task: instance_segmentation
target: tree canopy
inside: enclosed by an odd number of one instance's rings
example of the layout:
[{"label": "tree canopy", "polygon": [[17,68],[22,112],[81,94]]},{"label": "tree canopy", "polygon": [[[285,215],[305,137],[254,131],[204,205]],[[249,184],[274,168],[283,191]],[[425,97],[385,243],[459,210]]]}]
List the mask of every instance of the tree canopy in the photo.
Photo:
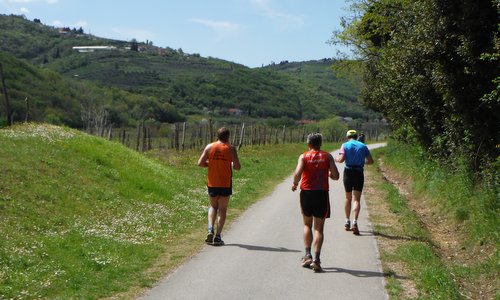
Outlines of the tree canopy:
[{"label": "tree canopy", "polygon": [[354,47],[357,57],[364,61],[364,86],[362,90],[362,100],[370,107],[383,113],[392,126],[396,137],[401,140],[419,143],[432,156],[450,163],[460,158],[474,170],[489,166],[499,156],[500,110],[499,92],[500,88],[500,54],[499,24],[500,0],[466,0],[462,1],[432,0],[355,0],[352,5],[353,17],[343,20],[344,29],[333,36],[332,42],[346,44]]}]

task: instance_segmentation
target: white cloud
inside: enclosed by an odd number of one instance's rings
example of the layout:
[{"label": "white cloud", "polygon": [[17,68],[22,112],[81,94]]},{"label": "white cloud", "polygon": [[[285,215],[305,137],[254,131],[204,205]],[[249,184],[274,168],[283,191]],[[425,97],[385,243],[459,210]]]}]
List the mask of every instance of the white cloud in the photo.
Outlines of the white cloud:
[{"label": "white cloud", "polygon": [[280,26],[284,29],[292,27],[295,28],[304,26],[304,15],[299,15],[282,12],[275,10],[272,6],[271,0],[250,0],[250,2],[253,6],[262,11],[265,16],[280,24]]},{"label": "white cloud", "polygon": [[59,20],[54,20],[52,23],[53,26],[56,27],[62,27],[63,25],[63,23]]},{"label": "white cloud", "polygon": [[46,3],[50,4],[54,4],[58,3],[58,0],[46,0]]},{"label": "white cloud", "polygon": [[193,18],[194,19],[189,19],[189,21],[200,24],[206,26],[219,33],[235,33],[240,32],[244,27],[238,24],[225,21],[219,21],[203,19]]},{"label": "white cloud", "polygon": [[21,7],[20,10],[21,13],[24,14],[29,14],[30,11],[25,7]]}]

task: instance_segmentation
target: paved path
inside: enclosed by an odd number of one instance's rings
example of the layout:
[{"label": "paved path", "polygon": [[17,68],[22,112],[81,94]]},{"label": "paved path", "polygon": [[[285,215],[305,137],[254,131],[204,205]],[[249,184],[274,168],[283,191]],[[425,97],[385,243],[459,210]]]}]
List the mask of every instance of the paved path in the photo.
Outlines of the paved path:
[{"label": "paved path", "polygon": [[[375,239],[368,217],[364,197],[359,221],[361,236],[356,236],[343,230],[344,217],[343,213],[344,191],[341,179],[335,182],[330,180],[330,199],[332,210],[332,217],[325,222],[325,238],[321,256],[324,273],[316,273],[299,265],[304,252],[302,237],[302,218],[300,213],[299,192],[291,192],[292,175],[274,189],[272,194],[258,202],[249,209],[222,234],[226,245],[221,247],[205,246],[197,255],[160,282],[139,299],[308,299],[372,299],[388,299],[384,286],[384,280]],[[336,164],[342,174],[343,164]],[[382,146],[378,144],[370,147]],[[336,156],[337,152],[331,152]]]}]

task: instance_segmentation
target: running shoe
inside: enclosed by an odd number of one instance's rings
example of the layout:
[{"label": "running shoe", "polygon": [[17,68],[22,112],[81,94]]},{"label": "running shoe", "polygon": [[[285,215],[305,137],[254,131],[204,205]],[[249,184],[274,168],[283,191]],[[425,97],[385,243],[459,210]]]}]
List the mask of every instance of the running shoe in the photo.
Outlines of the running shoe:
[{"label": "running shoe", "polygon": [[346,231],[350,231],[351,230],[350,225],[350,221],[346,221],[344,227]]},{"label": "running shoe", "polygon": [[305,255],[302,259],[302,267],[306,268],[310,268],[311,264],[313,260],[312,261],[312,256],[308,255]]},{"label": "running shoe", "polygon": [[216,235],[213,239],[213,245],[215,246],[219,246],[224,245],[224,243],[220,236],[221,235]]},{"label": "running shoe", "polygon": [[313,269],[314,272],[321,272],[324,270],[321,267],[321,262],[319,260],[315,260],[310,264],[310,268]]},{"label": "running shoe", "polygon": [[208,244],[213,244],[214,240],[214,233],[213,231],[209,231],[206,238],[205,242]]},{"label": "running shoe", "polygon": [[352,227],[353,234],[356,235],[360,235],[359,229],[357,223],[354,223]]}]

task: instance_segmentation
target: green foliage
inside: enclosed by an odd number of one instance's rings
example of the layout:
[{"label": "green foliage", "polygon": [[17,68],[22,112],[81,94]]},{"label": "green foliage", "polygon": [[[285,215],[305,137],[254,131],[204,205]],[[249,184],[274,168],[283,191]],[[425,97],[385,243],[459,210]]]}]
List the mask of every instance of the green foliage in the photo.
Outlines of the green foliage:
[{"label": "green foliage", "polygon": [[429,154],[439,159],[446,159],[448,164],[454,165],[460,158],[464,159],[472,170],[487,168],[491,161],[496,159],[500,153],[496,145],[500,144],[498,133],[500,129],[500,101],[498,97],[499,44],[498,39],[499,12],[497,1],[483,1],[470,0],[457,3],[448,1],[428,0],[411,1],[405,0],[385,0],[381,1],[355,1],[353,8],[358,16],[345,23],[345,30],[337,34],[333,41],[354,45],[360,58],[365,62],[365,85],[362,91],[363,101],[369,106],[383,113],[395,130],[411,132],[416,141],[428,150]]}]

